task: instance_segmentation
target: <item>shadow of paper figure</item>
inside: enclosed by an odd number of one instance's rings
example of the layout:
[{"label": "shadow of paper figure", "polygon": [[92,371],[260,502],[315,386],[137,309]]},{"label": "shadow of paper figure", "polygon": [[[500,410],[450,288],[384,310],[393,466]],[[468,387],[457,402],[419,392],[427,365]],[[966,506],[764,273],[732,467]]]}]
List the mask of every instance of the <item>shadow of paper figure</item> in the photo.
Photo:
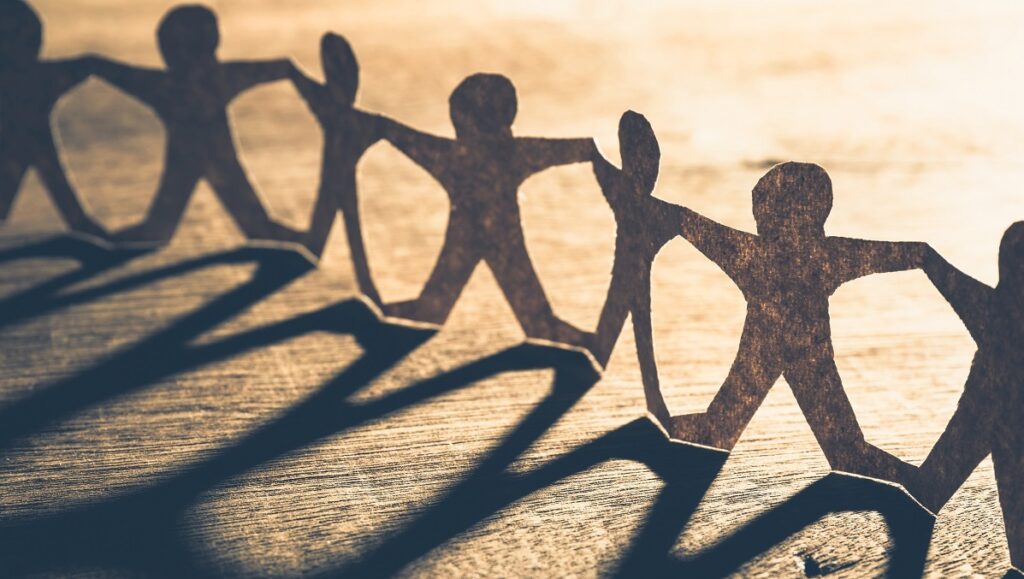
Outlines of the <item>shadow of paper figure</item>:
[{"label": "shadow of paper figure", "polygon": [[[756,557],[829,514],[856,511],[873,511],[883,515],[892,542],[885,577],[902,578],[922,577],[935,520],[900,488],[861,477],[832,473],[815,482],[781,504],[755,519],[728,537],[694,556],[672,561],[660,575],[697,578],[713,578],[729,576]],[[830,574],[855,565],[850,563],[827,566],[805,557],[805,576],[812,577]]]},{"label": "shadow of paper figure", "polygon": [[386,121],[386,138],[405,155],[428,172],[449,193],[450,213],[444,242],[436,264],[418,299],[385,305],[384,312],[390,316],[440,325],[444,323],[475,268],[482,260],[489,266],[527,337],[580,346],[585,343],[586,334],[555,315],[528,254],[521,224],[518,189],[529,176],[554,166],[589,161],[596,149],[592,139],[550,139],[514,137],[511,129],[517,110],[516,90],[509,79],[496,74],[474,74],[462,81],[450,96],[450,113],[456,134],[455,140],[419,132],[391,120]]},{"label": "shadow of paper figure", "polygon": [[630,110],[622,115],[618,129],[622,162],[620,171],[596,152],[593,162],[594,173],[605,197],[613,212],[616,224],[616,241],[611,283],[590,348],[601,367],[606,366],[624,325],[627,315],[631,316],[648,411],[667,429],[671,428],[669,413],[660,389],[654,351],[651,315],[651,271],[655,257],[662,247],[679,234],[679,224],[682,219],[682,207],[654,198],[653,193],[659,171],[660,149],[653,130],[645,117]]},{"label": "shadow of paper figure", "polygon": [[978,346],[964,390],[955,413],[940,438],[919,469],[905,484],[922,503],[934,512],[938,512],[986,456],[992,455],[1012,564],[1018,569],[1024,569],[1024,348],[1024,222],[1016,222],[1004,233],[999,250],[999,282],[993,289],[956,269],[936,253],[930,251],[925,267],[928,276],[958,315]]},{"label": "shadow of paper figure", "polygon": [[89,76],[91,71],[86,58],[51,61],[39,60],[43,37],[42,22],[32,8],[20,0],[11,0],[0,3],[0,221],[7,220],[27,170],[34,167],[64,220],[73,231],[98,239],[105,239],[108,233],[84,209],[65,173],[51,128],[51,115],[59,99]]},{"label": "shadow of paper figure", "polygon": [[381,116],[366,113],[354,108],[359,82],[359,66],[351,46],[343,37],[328,32],[321,40],[321,57],[325,80],[324,84],[317,83],[296,68],[292,73],[293,82],[314,115],[323,132],[324,144],[319,191],[314,206],[310,227],[304,242],[308,250],[318,258],[322,255],[337,214],[341,212],[355,272],[360,291],[378,305],[382,305],[379,293],[371,276],[361,226],[357,193],[356,172],[358,163],[367,149],[382,138],[383,125]]},{"label": "shadow of paper figure", "polygon": [[681,225],[682,235],[724,271],[740,289],[749,305],[738,351],[728,375],[705,413],[672,417],[670,433],[674,438],[730,451],[774,383],[784,375],[832,469],[898,482],[910,466],[865,441],[835,365],[830,329],[829,297],[844,283],[870,274],[920,268],[928,246],[922,243],[881,242],[826,236],[824,226],[832,205],[831,179],[818,165],[789,162],[777,165],[761,178],[753,190],[753,209],[758,235],[731,229],[685,208]]},{"label": "shadow of paper figure", "polygon": [[160,22],[157,35],[160,51],[167,66],[166,70],[137,67],[98,57],[92,57],[92,66],[96,75],[150,107],[164,124],[167,140],[163,173],[154,199],[142,223],[114,233],[113,239],[119,243],[159,245],[169,242],[181,220],[188,202],[200,179],[204,178],[247,238],[297,243],[303,241],[300,233],[273,220],[261,202],[239,160],[229,122],[227,106],[233,99],[254,86],[287,78],[293,66],[288,60],[218,62],[216,55],[219,39],[218,21],[214,12],[204,6],[189,5],[172,8]]}]

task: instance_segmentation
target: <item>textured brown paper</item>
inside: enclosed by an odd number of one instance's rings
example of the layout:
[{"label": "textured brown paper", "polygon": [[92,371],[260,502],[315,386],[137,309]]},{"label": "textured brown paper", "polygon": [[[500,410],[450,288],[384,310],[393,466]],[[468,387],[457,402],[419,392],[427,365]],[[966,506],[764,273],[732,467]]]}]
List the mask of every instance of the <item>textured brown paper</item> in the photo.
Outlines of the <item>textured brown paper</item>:
[{"label": "textured brown paper", "polygon": [[349,43],[340,36],[328,32],[321,39],[321,56],[325,79],[325,84],[316,83],[296,68],[292,70],[292,78],[297,89],[310,108],[323,132],[324,146],[319,192],[314,205],[311,224],[304,243],[311,253],[318,257],[322,255],[337,213],[341,212],[359,289],[379,307],[383,304],[371,275],[360,223],[356,181],[357,164],[367,149],[382,138],[383,128],[382,118],[356,109],[354,105],[359,83],[359,65]]},{"label": "textured brown paper", "polygon": [[939,440],[922,465],[904,484],[932,512],[938,512],[986,456],[992,455],[1012,563],[1018,569],[1024,568],[1024,222],[1016,222],[1004,233],[999,252],[1000,282],[994,289],[959,271],[934,252],[930,252],[924,268],[931,280],[957,313],[978,346],[964,390],[956,411]]},{"label": "textured brown paper", "polygon": [[518,189],[528,177],[553,166],[590,161],[596,148],[592,139],[550,139],[513,137],[511,126],[517,111],[517,92],[508,78],[493,74],[475,74],[463,80],[450,97],[450,112],[456,135],[455,140],[422,133],[390,120],[386,124],[386,138],[413,161],[427,171],[448,193],[451,207],[444,243],[437,262],[419,297],[412,301],[387,304],[383,311],[389,316],[440,325],[444,323],[475,268],[482,260],[489,266],[527,337],[580,346],[584,344],[587,335],[555,315],[528,255],[521,225]]},{"label": "textured brown paper", "polygon": [[674,438],[730,451],[772,386],[783,375],[789,384],[817,440],[833,469],[892,481],[901,479],[910,466],[865,441],[835,366],[830,330],[829,297],[844,283],[866,275],[921,267],[928,248],[926,244],[869,241],[826,236],[823,228],[833,202],[830,176],[818,165],[789,162],[777,165],[761,178],[753,190],[753,211],[759,234],[750,234],[727,227],[686,209],[681,222],[682,235],[724,271],[740,289],[747,302],[747,315],[737,355],[726,379],[705,413],[673,417],[669,431]]},{"label": "textured brown paper", "polygon": [[205,178],[244,234],[251,239],[302,242],[301,234],[273,220],[264,208],[239,160],[228,119],[227,106],[238,95],[257,85],[287,78],[294,67],[288,60],[219,62],[216,57],[219,35],[216,14],[203,6],[189,5],[171,9],[160,23],[157,36],[167,70],[136,67],[97,57],[90,59],[95,74],[150,107],[164,124],[167,136],[164,170],[156,195],[144,220],[139,224],[115,233],[113,239],[120,243],[159,245],[168,242],[180,222],[186,206],[200,179]]},{"label": "textured brown paper", "polygon": [[7,219],[27,170],[34,167],[63,218],[75,232],[102,239],[107,237],[104,228],[91,218],[81,204],[63,169],[51,127],[50,118],[57,101],[90,75],[87,58],[52,61],[39,60],[43,34],[41,21],[31,7],[22,2],[0,1],[0,222]]},{"label": "textured brown paper", "polygon": [[594,356],[602,367],[606,366],[623,326],[627,314],[631,316],[648,410],[667,430],[671,427],[669,413],[660,390],[654,351],[651,317],[651,269],[658,251],[678,234],[683,208],[655,198],[652,194],[659,173],[660,149],[655,135],[646,117],[628,110],[620,119],[619,134],[622,169],[617,169],[596,152],[593,163],[594,172],[616,221],[616,241],[611,283],[591,346]]}]

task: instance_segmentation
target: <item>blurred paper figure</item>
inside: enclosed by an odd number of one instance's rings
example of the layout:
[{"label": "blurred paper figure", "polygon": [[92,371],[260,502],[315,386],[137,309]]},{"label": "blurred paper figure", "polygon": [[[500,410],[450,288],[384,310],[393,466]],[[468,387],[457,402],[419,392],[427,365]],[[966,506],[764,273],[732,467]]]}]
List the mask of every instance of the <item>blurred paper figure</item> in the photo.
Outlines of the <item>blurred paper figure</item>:
[{"label": "blurred paper figure", "polygon": [[42,22],[32,8],[20,0],[6,0],[0,3],[0,222],[8,217],[27,170],[34,167],[64,220],[73,231],[100,239],[108,237],[106,231],[83,208],[63,169],[50,124],[55,105],[62,96],[86,79],[91,72],[87,59],[81,58],[67,60],[47,61],[39,59],[43,37]]}]

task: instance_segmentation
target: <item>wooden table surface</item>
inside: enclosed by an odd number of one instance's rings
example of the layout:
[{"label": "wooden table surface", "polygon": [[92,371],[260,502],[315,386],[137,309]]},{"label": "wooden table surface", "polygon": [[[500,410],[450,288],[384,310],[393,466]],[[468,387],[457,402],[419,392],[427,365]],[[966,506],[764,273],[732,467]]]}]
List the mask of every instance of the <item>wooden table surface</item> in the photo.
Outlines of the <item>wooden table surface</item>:
[{"label": "wooden table surface", "polygon": [[[668,442],[645,418],[631,331],[627,327],[605,375],[595,382],[576,356],[527,346],[489,271],[478,268],[444,331],[432,337],[373,325],[351,300],[356,290],[342,233],[336,227],[321,267],[309,270],[285,251],[244,247],[244,241],[205,184],[201,186],[171,247],[149,255],[104,254],[58,238],[61,225],[37,180],[31,177],[0,238],[0,575],[108,577],[355,575],[582,576],[609,575],[875,576],[884,573],[1001,577],[1009,563],[991,464],[987,459],[931,526],[898,491],[832,476],[786,384],[777,384],[724,465],[713,455]],[[574,0],[455,2],[219,0],[223,59],[291,56],[318,75],[318,35],[328,29],[347,35],[362,63],[361,106],[440,134],[451,134],[446,97],[462,77],[479,70],[506,73],[519,87],[518,135],[595,136],[604,154],[617,160],[616,122],[626,108],[646,113],[662,141],[663,163],[657,194],[738,228],[753,229],[749,190],[775,160],[821,163],[832,175],[836,198],[828,233],[879,239],[928,241],[957,266],[987,282],[995,282],[998,237],[1022,211],[1020,152],[1024,131],[1020,3],[851,2],[620,3],[599,8]],[[969,367],[974,344],[920,271],[865,278],[841,289],[831,301],[837,363],[868,440],[919,465],[951,416]],[[680,238],[665,248],[654,266],[654,320],[658,359],[672,412],[698,411],[710,400],[733,360],[744,313],[742,297],[723,274]],[[142,218],[159,177],[163,147],[161,127],[149,110],[94,79],[66,97],[54,119],[70,175],[96,216],[113,229]],[[544,172],[524,185],[522,203],[528,247],[557,312],[582,327],[593,329],[608,285],[614,224],[587,165]],[[439,186],[387,144],[378,144],[361,163],[359,183],[372,267],[387,300],[415,297],[441,246],[448,201]],[[245,164],[275,216],[305,227],[317,184],[322,139],[294,89],[280,83],[246,93],[231,109]],[[153,32],[169,1],[37,0],[46,22],[46,56],[93,51],[152,66],[159,62]]]}]

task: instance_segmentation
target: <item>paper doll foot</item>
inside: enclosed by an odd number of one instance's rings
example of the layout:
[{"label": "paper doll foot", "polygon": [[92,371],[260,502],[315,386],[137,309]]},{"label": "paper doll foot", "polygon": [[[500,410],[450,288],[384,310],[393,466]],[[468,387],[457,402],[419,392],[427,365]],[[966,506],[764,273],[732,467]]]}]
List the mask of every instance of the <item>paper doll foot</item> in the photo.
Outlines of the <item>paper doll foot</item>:
[{"label": "paper doll foot", "polygon": [[115,233],[109,236],[110,241],[117,247],[121,248],[142,249],[154,249],[166,246],[170,241],[170,236],[158,235],[146,228],[141,226],[134,226]]},{"label": "paper doll foot", "polygon": [[671,427],[669,433],[672,439],[717,450],[728,452],[732,450],[713,438],[708,432],[706,414],[694,414],[675,416],[671,418]]},{"label": "paper doll foot", "polygon": [[925,508],[932,513],[937,515],[944,505],[946,501],[937,493],[930,490],[935,481],[921,474],[920,470],[914,469],[914,472],[908,475],[901,483],[910,495]]},{"label": "paper doll foot", "polygon": [[430,320],[423,319],[419,314],[419,302],[415,300],[392,303],[383,305],[381,309],[384,316],[384,320],[388,323],[429,330],[439,331],[443,324]]}]

